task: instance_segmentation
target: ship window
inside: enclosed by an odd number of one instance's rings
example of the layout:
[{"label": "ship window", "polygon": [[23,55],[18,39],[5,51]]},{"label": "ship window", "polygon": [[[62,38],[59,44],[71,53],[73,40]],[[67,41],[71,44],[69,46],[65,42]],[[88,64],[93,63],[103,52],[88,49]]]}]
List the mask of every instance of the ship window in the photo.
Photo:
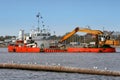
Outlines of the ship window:
[{"label": "ship window", "polygon": [[47,35],[50,36],[50,34]]},{"label": "ship window", "polygon": [[46,39],[46,37],[43,37],[43,39]]},{"label": "ship window", "polygon": [[47,36],[47,34],[43,34],[43,36]]},{"label": "ship window", "polygon": [[42,36],[39,34],[37,34],[37,36]]}]

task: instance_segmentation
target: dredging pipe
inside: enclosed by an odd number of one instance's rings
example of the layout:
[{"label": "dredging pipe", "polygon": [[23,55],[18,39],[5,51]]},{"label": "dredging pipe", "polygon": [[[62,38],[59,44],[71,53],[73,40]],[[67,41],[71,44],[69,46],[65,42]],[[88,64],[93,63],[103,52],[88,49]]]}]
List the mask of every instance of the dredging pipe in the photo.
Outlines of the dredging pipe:
[{"label": "dredging pipe", "polygon": [[88,74],[95,75],[99,75],[114,76],[120,76],[120,71],[115,71],[105,70],[91,69],[80,68],[72,67],[57,66],[45,65],[31,64],[23,64],[9,63],[0,63],[0,68],[5,69],[14,69],[29,70],[44,71],[59,72],[73,73]]}]

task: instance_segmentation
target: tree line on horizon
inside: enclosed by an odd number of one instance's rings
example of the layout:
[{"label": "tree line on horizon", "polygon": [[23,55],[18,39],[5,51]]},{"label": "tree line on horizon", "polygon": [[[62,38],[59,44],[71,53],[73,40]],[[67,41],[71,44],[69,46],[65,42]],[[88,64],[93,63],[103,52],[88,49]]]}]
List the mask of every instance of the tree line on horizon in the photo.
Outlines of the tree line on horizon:
[{"label": "tree line on horizon", "polygon": [[[77,34],[75,34],[73,35],[69,38],[65,40],[66,43],[75,42],[79,42],[83,43],[86,42],[86,43],[94,41],[94,37],[93,39],[94,35],[90,34],[81,35]],[[50,40],[59,40],[64,36],[70,32],[67,32],[67,33],[61,36],[53,35],[48,38]],[[0,41],[5,41],[3,40],[9,39],[16,38],[16,36],[0,36]],[[110,35],[110,38],[116,40],[120,40],[120,34],[115,34],[117,33]]]}]

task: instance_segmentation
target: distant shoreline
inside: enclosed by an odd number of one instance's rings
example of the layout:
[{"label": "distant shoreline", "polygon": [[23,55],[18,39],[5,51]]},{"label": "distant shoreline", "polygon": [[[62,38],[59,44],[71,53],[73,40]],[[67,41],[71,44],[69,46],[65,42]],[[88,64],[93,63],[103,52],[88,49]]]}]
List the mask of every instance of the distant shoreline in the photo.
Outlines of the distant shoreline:
[{"label": "distant shoreline", "polygon": [[6,47],[0,47],[1,48],[8,48]]},{"label": "distant shoreline", "polygon": [[7,46],[5,45],[0,45],[0,48],[7,48]]}]

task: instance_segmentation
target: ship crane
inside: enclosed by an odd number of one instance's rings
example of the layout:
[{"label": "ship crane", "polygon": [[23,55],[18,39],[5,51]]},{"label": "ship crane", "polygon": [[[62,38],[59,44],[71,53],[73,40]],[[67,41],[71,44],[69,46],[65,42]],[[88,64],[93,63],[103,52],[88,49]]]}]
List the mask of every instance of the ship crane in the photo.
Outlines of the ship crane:
[{"label": "ship crane", "polygon": [[77,32],[83,32],[95,35],[96,39],[95,45],[97,48],[99,43],[98,36],[99,35],[103,35],[103,32],[99,30],[92,30],[88,28],[82,28],[76,27],[73,31],[64,36],[63,36],[59,42],[60,43],[61,43],[73,35]]},{"label": "ship crane", "polygon": [[[59,42],[60,43],[61,43],[73,35],[77,32],[82,32],[91,34],[95,35],[95,40],[96,38],[95,45],[97,48],[99,45],[102,46],[107,45],[107,46],[111,45],[115,45],[116,46],[120,44],[120,42],[117,40],[112,40],[110,39],[110,35],[112,35],[113,31],[108,34],[105,35],[105,33],[99,30],[94,30],[87,28],[82,28],[76,27],[75,29],[66,35],[61,38]],[[100,36],[101,40],[101,41],[98,40],[98,36]]]}]

